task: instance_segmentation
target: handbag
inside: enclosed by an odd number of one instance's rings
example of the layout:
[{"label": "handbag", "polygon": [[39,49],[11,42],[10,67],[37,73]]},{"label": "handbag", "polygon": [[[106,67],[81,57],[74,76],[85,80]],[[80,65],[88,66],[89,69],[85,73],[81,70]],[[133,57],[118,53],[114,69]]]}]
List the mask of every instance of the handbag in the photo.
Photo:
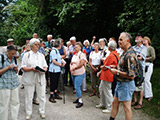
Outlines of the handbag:
[{"label": "handbag", "polygon": [[22,75],[23,73],[22,69],[20,69],[18,73],[18,75]]}]

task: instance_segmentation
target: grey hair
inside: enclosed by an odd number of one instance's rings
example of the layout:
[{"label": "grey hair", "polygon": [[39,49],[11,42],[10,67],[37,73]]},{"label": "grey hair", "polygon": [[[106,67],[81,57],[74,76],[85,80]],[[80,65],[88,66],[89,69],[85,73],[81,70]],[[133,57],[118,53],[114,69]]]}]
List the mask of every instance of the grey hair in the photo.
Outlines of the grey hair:
[{"label": "grey hair", "polygon": [[114,51],[114,49],[115,51],[117,47],[117,43],[115,41],[111,41],[108,43],[108,47],[110,47],[110,49]]},{"label": "grey hair", "polygon": [[125,39],[127,39],[132,40],[132,36],[127,32],[123,32],[119,35],[122,36],[122,34],[125,34]]},{"label": "grey hair", "polygon": [[71,43],[70,44],[72,43],[69,41],[65,43],[67,44]]},{"label": "grey hair", "polygon": [[30,47],[31,46],[36,42],[40,43],[39,39],[33,38],[32,38],[29,43]]},{"label": "grey hair", "polygon": [[52,47],[55,47],[56,48],[60,46],[61,44],[61,40],[59,39],[55,39],[57,40],[52,39],[51,42]]},{"label": "grey hair", "polygon": [[84,40],[83,44],[84,46],[86,41],[88,44],[89,46],[90,44],[90,42],[86,39],[87,40]]},{"label": "grey hair", "polygon": [[48,37],[46,38],[50,37],[54,37],[50,34],[46,36]]},{"label": "grey hair", "polygon": [[96,43],[95,41],[94,46],[97,45],[98,45],[99,49],[100,47],[100,45],[97,41]]}]

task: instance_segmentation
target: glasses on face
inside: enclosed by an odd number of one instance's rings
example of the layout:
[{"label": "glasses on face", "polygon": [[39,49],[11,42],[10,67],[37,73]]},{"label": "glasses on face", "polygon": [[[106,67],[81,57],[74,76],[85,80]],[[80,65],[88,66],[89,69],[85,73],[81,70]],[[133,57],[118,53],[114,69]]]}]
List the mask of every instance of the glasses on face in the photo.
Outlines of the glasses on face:
[{"label": "glasses on face", "polygon": [[35,44],[33,45],[38,46],[40,45],[35,43]]}]

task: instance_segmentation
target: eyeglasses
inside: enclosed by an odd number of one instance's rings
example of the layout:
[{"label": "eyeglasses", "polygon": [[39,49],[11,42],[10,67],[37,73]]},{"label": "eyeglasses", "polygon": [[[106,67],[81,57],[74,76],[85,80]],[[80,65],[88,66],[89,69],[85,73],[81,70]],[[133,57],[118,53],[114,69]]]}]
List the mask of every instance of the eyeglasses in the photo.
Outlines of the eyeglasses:
[{"label": "eyeglasses", "polygon": [[39,46],[39,44],[34,44],[35,46]]}]

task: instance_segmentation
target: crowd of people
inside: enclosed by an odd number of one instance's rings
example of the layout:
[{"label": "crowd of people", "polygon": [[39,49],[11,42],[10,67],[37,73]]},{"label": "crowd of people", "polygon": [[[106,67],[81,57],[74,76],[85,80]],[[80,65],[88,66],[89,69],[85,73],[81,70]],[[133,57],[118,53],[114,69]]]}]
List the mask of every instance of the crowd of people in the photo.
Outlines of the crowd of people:
[{"label": "crowd of people", "polygon": [[[45,119],[45,113],[46,93],[50,94],[48,100],[52,103],[56,103],[56,100],[62,100],[61,93],[63,87],[68,85],[73,86],[73,92],[76,96],[74,103],[76,108],[79,108],[83,106],[82,91],[87,92],[86,80],[88,77],[91,82],[92,91],[88,97],[97,96],[99,97],[99,104],[94,106],[97,108],[101,108],[103,113],[110,113],[110,117],[109,120],[114,120],[118,112],[120,102],[122,102],[125,113],[125,120],[132,120],[132,113],[131,106],[134,106],[134,109],[141,109],[143,106],[143,99],[144,97],[149,101],[153,100],[152,85],[150,81],[153,70],[153,62],[155,59],[155,51],[151,44],[150,38],[146,36],[144,37],[140,34],[136,34],[135,41],[136,45],[132,47],[131,42],[132,38],[130,34],[126,32],[122,32],[119,37],[118,42],[114,37],[110,37],[107,42],[107,38],[100,38],[96,43],[96,36],[93,36],[91,43],[87,40],[83,40],[83,44],[76,41],[76,37],[72,36],[66,43],[62,38],[54,39],[52,35],[47,35],[47,42],[45,42],[39,37],[37,33],[34,33],[32,39],[26,38],[26,44],[22,47],[21,56],[19,53],[13,39],[8,39],[7,42],[8,45],[1,50],[0,61],[0,118],[4,120],[8,120],[8,107],[11,106],[11,118],[14,120],[18,120],[18,114],[20,105],[19,98],[19,87],[21,83],[21,89],[25,89],[25,101],[26,119],[30,120],[32,116],[32,104],[39,105],[39,111],[41,119]],[[134,79],[136,76],[136,67],[139,61],[142,66],[143,70],[144,81],[141,86],[136,86]],[[19,72],[18,69],[17,58],[20,58],[21,64]],[[22,81],[20,82],[17,74],[22,75]],[[50,91],[46,91],[46,87],[50,87]],[[138,101],[138,93],[141,93]]]}]

